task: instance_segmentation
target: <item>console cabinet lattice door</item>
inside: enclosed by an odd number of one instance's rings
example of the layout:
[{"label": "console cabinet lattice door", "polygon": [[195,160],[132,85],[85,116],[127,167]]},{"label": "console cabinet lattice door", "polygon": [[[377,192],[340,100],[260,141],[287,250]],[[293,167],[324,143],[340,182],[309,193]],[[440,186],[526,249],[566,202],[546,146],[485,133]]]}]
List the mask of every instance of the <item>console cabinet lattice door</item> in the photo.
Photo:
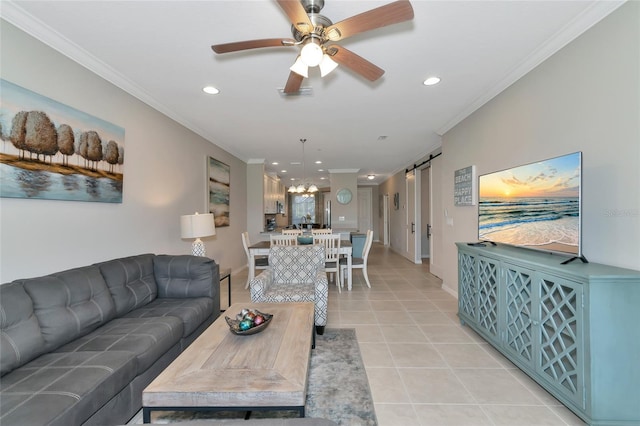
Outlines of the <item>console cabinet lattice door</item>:
[{"label": "console cabinet lattice door", "polygon": [[465,253],[458,253],[459,265],[458,269],[459,275],[459,286],[458,297],[459,311],[461,318],[466,316],[468,320],[477,321],[477,294],[475,278],[475,257]]},{"label": "console cabinet lattice door", "polygon": [[477,259],[477,290],[478,296],[477,298],[478,308],[477,324],[489,339],[497,342],[499,341],[498,326],[498,305],[498,281],[499,277],[498,272],[498,263],[496,260],[480,256]]},{"label": "console cabinet lattice door", "polygon": [[533,281],[533,271],[513,265],[505,265],[504,272],[505,310],[505,323],[504,345],[505,349],[524,365],[534,368],[535,343],[534,342],[535,334],[533,326],[534,307],[538,304],[534,301],[535,295]]},{"label": "console cabinet lattice door", "polygon": [[584,357],[582,323],[583,325],[583,289],[581,284],[542,274],[538,274],[537,285],[539,289],[539,323],[540,355],[537,366],[538,372],[555,388],[580,407],[585,408],[585,403],[583,399],[584,385]]},{"label": "console cabinet lattice door", "polygon": [[462,321],[467,321],[475,325],[484,337],[495,342],[499,342],[498,325],[499,320],[498,305],[498,264],[495,260],[481,256],[474,256],[464,253],[459,253],[459,288],[458,295],[459,315]]}]

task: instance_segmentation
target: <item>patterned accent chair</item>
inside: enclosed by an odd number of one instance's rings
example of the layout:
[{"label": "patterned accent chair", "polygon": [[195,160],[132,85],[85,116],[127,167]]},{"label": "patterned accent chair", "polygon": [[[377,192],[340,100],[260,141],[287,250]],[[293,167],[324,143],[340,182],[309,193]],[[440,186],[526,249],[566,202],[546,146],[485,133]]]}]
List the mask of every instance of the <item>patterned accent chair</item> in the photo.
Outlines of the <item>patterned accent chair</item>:
[{"label": "patterned accent chair", "polygon": [[256,303],[315,302],[315,321],[316,331],[319,335],[323,335],[327,320],[328,290],[328,280],[324,269],[325,259],[324,247],[320,245],[303,245],[299,246],[271,246],[269,257],[269,267],[253,279],[250,283],[251,302]]}]

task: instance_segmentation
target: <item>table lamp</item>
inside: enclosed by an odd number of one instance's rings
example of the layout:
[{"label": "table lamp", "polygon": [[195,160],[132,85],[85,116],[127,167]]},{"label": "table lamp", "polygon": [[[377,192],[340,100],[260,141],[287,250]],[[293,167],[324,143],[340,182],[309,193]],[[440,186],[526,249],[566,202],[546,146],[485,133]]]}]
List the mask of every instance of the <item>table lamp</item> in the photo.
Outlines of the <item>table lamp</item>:
[{"label": "table lamp", "polygon": [[198,214],[197,212],[193,215],[185,215],[181,216],[181,237],[185,239],[190,238],[196,238],[192,245],[192,255],[205,257],[206,253],[204,244],[200,239],[200,237],[212,236],[216,234],[215,228],[214,217],[213,213],[205,214]]}]

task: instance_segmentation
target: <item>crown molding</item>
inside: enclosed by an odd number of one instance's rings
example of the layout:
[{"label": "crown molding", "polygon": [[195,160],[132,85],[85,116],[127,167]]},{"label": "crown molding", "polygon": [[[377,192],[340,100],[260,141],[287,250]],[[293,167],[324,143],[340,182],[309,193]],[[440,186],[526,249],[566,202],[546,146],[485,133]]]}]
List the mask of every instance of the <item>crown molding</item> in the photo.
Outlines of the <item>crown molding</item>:
[{"label": "crown molding", "polygon": [[507,75],[491,88],[474,100],[458,114],[437,130],[438,135],[443,135],[470,115],[507,88],[586,31],[626,2],[626,0],[617,0],[613,1],[598,1],[593,4],[560,30],[545,43],[540,46],[524,60],[515,66]]}]

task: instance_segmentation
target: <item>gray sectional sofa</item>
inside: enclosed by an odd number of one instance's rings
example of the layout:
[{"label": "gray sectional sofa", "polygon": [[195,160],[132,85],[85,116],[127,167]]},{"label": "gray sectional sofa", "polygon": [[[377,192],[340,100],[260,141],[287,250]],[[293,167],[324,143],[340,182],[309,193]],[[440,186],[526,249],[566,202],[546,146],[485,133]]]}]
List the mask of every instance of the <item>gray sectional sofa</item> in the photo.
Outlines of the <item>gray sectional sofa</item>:
[{"label": "gray sectional sofa", "polygon": [[141,407],[141,391],[219,315],[219,267],[213,260],[201,257],[143,254],[60,272],[37,278],[17,280],[0,286],[0,422],[1,426],[18,425],[105,425],[126,423]]}]

